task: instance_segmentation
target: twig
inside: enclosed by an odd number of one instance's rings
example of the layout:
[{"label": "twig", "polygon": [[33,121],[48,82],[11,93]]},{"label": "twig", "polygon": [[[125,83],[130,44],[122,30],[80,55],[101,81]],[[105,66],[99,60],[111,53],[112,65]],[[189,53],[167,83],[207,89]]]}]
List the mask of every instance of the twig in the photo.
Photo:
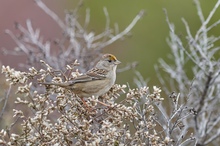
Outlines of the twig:
[{"label": "twig", "polygon": [[9,127],[7,127],[6,131],[9,138],[10,138],[11,134],[10,133],[11,129],[17,122],[20,118],[19,116],[18,116],[13,123],[11,123]]},{"label": "twig", "polygon": [[205,98],[207,94],[208,90],[210,86],[210,83],[212,79],[212,72],[210,72],[207,78],[207,79],[204,90],[201,97],[199,102],[199,106],[197,110],[197,113],[194,118],[195,122],[196,129],[198,130],[199,126],[198,128],[198,116],[201,111],[203,107]]},{"label": "twig", "polygon": [[126,65],[125,67],[117,69],[117,71],[118,73],[123,72],[128,70],[135,69],[137,67],[138,63],[139,62],[133,62],[131,63]]},{"label": "twig", "polygon": [[10,83],[8,91],[7,91],[4,101],[5,99],[4,104],[0,113],[0,119],[1,119],[4,113],[7,103],[11,89],[11,85]]},{"label": "twig", "polygon": [[207,140],[206,141],[205,143],[204,141],[204,145],[207,145],[212,142],[216,139],[220,137],[220,130],[218,128],[218,133],[214,134],[212,137]]},{"label": "twig", "polygon": [[[205,26],[209,23],[212,17],[216,11],[220,4],[220,0],[218,0],[214,7],[211,11],[205,21],[204,18],[202,17],[204,17],[201,12],[199,12],[199,15],[202,21],[202,25],[199,30],[198,30],[195,37],[196,42],[199,38],[200,33],[204,30]],[[200,7],[202,6],[199,5],[199,1],[197,0],[195,0],[198,10],[197,11],[201,11]]]},{"label": "twig", "polygon": [[40,0],[35,0],[36,4],[46,13],[54,19],[54,21],[56,21],[61,28],[65,31],[66,30],[66,26],[65,25],[59,17],[52,11]]},{"label": "twig", "polygon": [[130,31],[136,24],[144,15],[145,11],[143,10],[142,9],[139,13],[127,27],[121,32],[113,37],[109,40],[101,44],[99,47],[95,45],[96,46],[93,46],[94,48],[97,47],[98,50],[107,46],[111,44],[117,40],[121,38],[129,32],[130,32]]}]

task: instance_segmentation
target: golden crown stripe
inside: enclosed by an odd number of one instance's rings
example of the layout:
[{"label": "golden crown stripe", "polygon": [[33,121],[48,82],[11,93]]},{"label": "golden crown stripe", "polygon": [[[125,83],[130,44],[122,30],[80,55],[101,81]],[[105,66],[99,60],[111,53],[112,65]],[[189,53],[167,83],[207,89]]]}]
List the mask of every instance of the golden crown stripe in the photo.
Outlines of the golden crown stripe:
[{"label": "golden crown stripe", "polygon": [[109,53],[110,60],[117,60],[117,59],[114,55],[110,54]]}]

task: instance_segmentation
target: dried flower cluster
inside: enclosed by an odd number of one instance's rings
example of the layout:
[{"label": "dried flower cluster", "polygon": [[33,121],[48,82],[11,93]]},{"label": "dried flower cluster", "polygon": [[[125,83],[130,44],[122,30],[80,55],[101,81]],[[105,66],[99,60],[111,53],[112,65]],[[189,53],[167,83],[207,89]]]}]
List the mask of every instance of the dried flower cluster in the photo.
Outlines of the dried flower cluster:
[{"label": "dried flower cluster", "polygon": [[[110,91],[105,95],[100,98],[107,106],[100,104],[98,98],[91,97],[86,99],[87,105],[93,109],[89,112],[80,99],[72,91],[56,86],[47,86],[40,91],[35,90],[31,91],[33,78],[44,82],[49,75],[53,81],[60,82],[65,79],[69,80],[79,73],[73,71],[69,78],[60,73],[60,76],[54,75],[55,70],[46,63],[47,69],[40,69],[39,71],[33,67],[27,72],[16,71],[8,66],[7,67],[3,66],[2,70],[10,84],[18,84],[17,93],[22,97],[17,97],[16,103],[24,105],[28,110],[32,111],[32,115],[26,115],[24,111],[14,109],[14,117],[18,117],[23,120],[22,127],[22,132],[18,134],[10,133],[9,141],[5,130],[1,130],[1,144],[10,145],[117,145],[122,144],[141,145],[152,144],[150,145],[168,144],[172,140],[161,136],[161,134],[156,129],[157,124],[155,121],[155,112],[153,104],[163,100],[160,95],[161,90],[157,87],[153,87],[153,93],[150,94],[149,89],[145,87],[134,89],[127,89],[126,85],[114,85]],[[67,68],[67,71],[74,69],[72,68]],[[120,100],[117,104],[114,100]]]},{"label": "dried flower cluster", "polygon": [[[9,30],[6,31],[17,44],[15,50],[11,52],[6,49],[5,54],[15,54],[22,53],[26,55],[28,61],[26,65],[23,65],[27,71],[18,71],[7,66],[2,66],[2,72],[10,84],[4,98],[0,98],[0,103],[3,103],[0,113],[0,123],[5,115],[9,101],[9,94],[12,90],[12,86],[16,88],[17,97],[16,100],[9,103],[14,107],[13,103],[20,106],[13,109],[14,115],[6,115],[14,117],[14,121],[9,123],[5,126],[0,125],[2,129],[0,131],[0,145],[95,145],[112,145],[116,146],[129,145],[133,145],[137,146],[142,145],[156,146],[171,145],[175,146],[202,145],[218,145],[220,141],[220,115],[219,103],[220,96],[219,75],[219,59],[214,58],[220,53],[218,44],[220,37],[210,36],[211,30],[215,27],[219,26],[220,21],[211,24],[210,20],[216,12],[220,5],[220,0],[217,1],[207,18],[205,18],[198,0],[194,0],[201,22],[201,26],[194,37],[190,31],[190,28],[185,19],[182,19],[186,29],[187,35],[185,40],[175,33],[174,25],[169,20],[166,12],[167,22],[170,29],[170,37],[168,41],[172,52],[172,61],[175,65],[171,65],[160,59],[160,65],[167,74],[168,82],[165,75],[160,75],[161,71],[157,65],[156,70],[158,77],[162,85],[162,89],[155,86],[152,89],[147,87],[141,75],[137,72],[138,79],[135,80],[137,88],[132,89],[124,85],[115,84],[108,93],[98,98],[92,97],[86,98],[87,108],[82,102],[82,100],[69,90],[54,85],[48,86],[38,84],[42,82],[63,82],[71,80],[80,75],[96,63],[96,59],[102,54],[102,49],[106,46],[126,36],[143,15],[142,10],[125,29],[120,32],[116,29],[109,28],[109,16],[106,8],[104,8],[104,13],[106,17],[106,28],[104,32],[97,35],[93,32],[87,32],[86,28],[89,22],[89,10],[87,10],[85,24],[81,26],[77,18],[77,13],[78,7],[71,13],[66,14],[65,23],[40,0],[35,0],[36,4],[54,20],[60,27],[64,35],[62,39],[58,40],[55,44],[59,54],[53,54],[50,50],[51,42],[47,41],[44,43],[40,36],[40,30],[32,28],[31,21],[27,20],[27,29],[18,24],[16,25],[21,34],[19,38]],[[189,77],[186,67],[187,62],[192,62],[191,71],[193,77]],[[120,70],[124,71],[129,69],[135,67],[135,63]],[[161,91],[163,94],[164,98],[161,97]]]}]

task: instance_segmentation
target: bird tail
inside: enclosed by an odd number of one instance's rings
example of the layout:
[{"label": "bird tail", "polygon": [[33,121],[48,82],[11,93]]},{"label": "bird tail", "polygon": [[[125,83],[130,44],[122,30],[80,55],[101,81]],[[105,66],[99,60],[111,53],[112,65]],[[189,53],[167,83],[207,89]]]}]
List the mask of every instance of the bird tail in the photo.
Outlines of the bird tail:
[{"label": "bird tail", "polygon": [[69,83],[51,83],[47,82],[43,82],[38,84],[47,85],[53,85],[62,87],[66,87],[69,86]]}]

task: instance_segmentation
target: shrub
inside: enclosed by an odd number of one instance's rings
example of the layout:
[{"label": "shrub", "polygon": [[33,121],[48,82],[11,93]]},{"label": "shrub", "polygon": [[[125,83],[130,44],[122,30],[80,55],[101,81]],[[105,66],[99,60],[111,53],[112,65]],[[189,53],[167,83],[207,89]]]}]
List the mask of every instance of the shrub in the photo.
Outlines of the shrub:
[{"label": "shrub", "polygon": [[[59,52],[55,55],[50,53],[50,42],[43,43],[40,38],[39,30],[34,30],[29,19],[27,22],[27,29],[18,24],[17,25],[18,30],[23,34],[22,37],[17,37],[9,30],[6,31],[18,45],[14,52],[20,52],[26,54],[28,60],[28,64],[24,65],[29,71],[18,71],[8,66],[2,66],[2,71],[10,85],[8,92],[3,100],[5,105],[7,104],[9,93],[12,86],[16,85],[17,92],[16,104],[22,105],[21,109],[13,109],[15,120],[9,127],[1,130],[0,135],[0,144],[3,145],[183,145],[207,145],[211,144],[215,145],[219,143],[220,125],[219,106],[219,61],[215,58],[215,54],[219,52],[219,48],[216,44],[220,37],[210,36],[209,33],[215,26],[219,25],[220,21],[210,24],[210,21],[220,4],[219,0],[210,12],[207,18],[204,17],[198,0],[195,0],[198,14],[201,21],[201,26],[193,37],[190,31],[190,28],[185,19],[182,19],[185,25],[187,34],[186,39],[179,37],[175,32],[174,25],[169,21],[166,9],[165,11],[167,22],[170,29],[170,38],[167,40],[172,52],[171,57],[173,64],[169,64],[160,58],[160,65],[155,65],[162,88],[155,87],[148,88],[139,74],[140,79],[137,83],[137,88],[133,89],[124,85],[115,84],[107,93],[99,98],[91,97],[86,99],[86,103],[92,110],[88,111],[79,98],[69,90],[56,86],[41,86],[39,82],[51,81],[56,82],[62,82],[70,80],[87,70],[97,62],[97,58],[102,54],[102,48],[127,35],[136,23],[143,15],[142,10],[123,31],[113,35],[114,30],[108,27],[108,14],[106,8],[103,9],[107,19],[107,27],[103,33],[96,35],[92,32],[89,33],[81,26],[76,17],[77,10],[66,14],[66,22],[61,21],[42,1],[36,0],[37,5],[56,21],[64,33],[64,40],[60,40],[56,42]],[[191,62],[191,71],[194,77],[190,77],[186,71],[186,63]],[[20,127],[20,132],[13,132],[14,126]],[[166,93],[166,97],[162,99],[161,94],[162,90]],[[161,75],[161,67],[167,74],[167,76]],[[5,112],[5,106],[3,106],[0,116]],[[68,42],[67,48],[65,48],[63,42]],[[124,67],[128,69],[134,66]],[[90,17],[88,12],[86,18]],[[23,121],[20,125],[19,119]],[[87,18],[86,25],[89,23]]]}]

